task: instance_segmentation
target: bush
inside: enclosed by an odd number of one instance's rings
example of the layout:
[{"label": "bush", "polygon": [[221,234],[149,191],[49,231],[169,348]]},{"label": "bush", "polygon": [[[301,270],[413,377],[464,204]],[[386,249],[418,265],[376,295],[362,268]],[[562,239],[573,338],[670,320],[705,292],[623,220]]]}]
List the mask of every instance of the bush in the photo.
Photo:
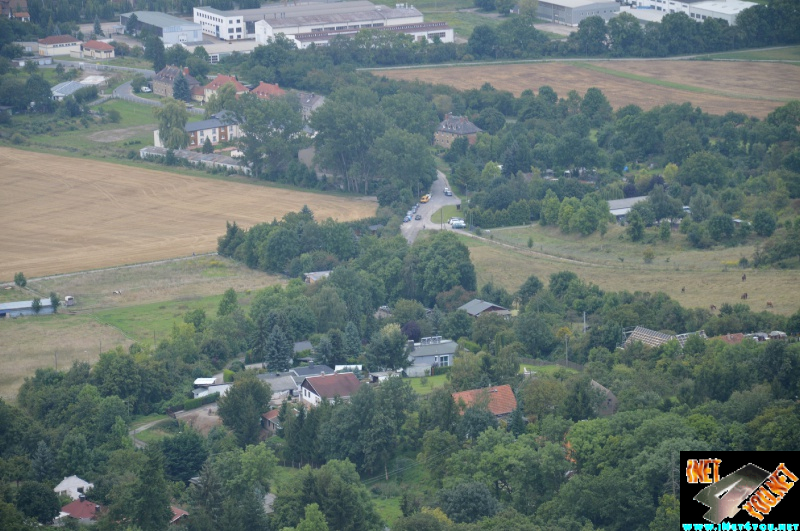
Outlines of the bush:
[{"label": "bush", "polygon": [[184,410],[189,410],[197,408],[217,401],[220,395],[219,393],[212,393],[205,396],[199,398],[184,400],[183,407]]},{"label": "bush", "polygon": [[11,142],[16,145],[19,145],[27,143],[27,138],[21,134],[17,133],[13,133],[10,138]]},{"label": "bush", "polygon": [[226,383],[233,382],[234,378],[234,371],[228,369],[224,369],[223,372],[223,381]]}]

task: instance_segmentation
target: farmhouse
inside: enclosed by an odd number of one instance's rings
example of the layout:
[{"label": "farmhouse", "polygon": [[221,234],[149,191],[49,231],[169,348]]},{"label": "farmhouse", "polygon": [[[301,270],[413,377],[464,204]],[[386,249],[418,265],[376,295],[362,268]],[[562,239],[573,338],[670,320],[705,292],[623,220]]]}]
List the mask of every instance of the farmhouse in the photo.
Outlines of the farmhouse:
[{"label": "farmhouse", "polygon": [[464,391],[455,393],[452,396],[454,401],[461,411],[462,416],[466,409],[477,403],[486,402],[488,410],[497,418],[504,418],[510,415],[517,406],[517,402],[510,385],[502,385],[487,388]]},{"label": "farmhouse", "polygon": [[457,138],[462,137],[466,137],[470,144],[475,144],[477,137],[477,133],[483,131],[465,117],[452,115],[452,113],[448,113],[438,127],[434,134],[434,143],[435,145],[449,149],[453,141]]},{"label": "farmhouse", "polygon": [[617,15],[620,11],[620,6],[616,1],[600,0],[553,0],[547,1],[541,0],[537,10],[538,17],[555,23],[571,26],[578,26],[583,19],[594,16],[598,16],[607,21]]},{"label": "farmhouse", "polygon": [[85,495],[88,491],[94,487],[94,485],[82,479],[75,475],[66,477],[54,488],[54,492],[59,495],[68,495],[74,500],[78,500],[81,495]]},{"label": "farmhouse", "polygon": [[7,317],[13,317],[35,315],[51,314],[55,313],[50,298],[43,298],[39,301],[41,306],[38,312],[34,311],[33,306],[34,300],[4,303],[0,304],[0,318]]},{"label": "farmhouse", "polygon": [[332,403],[336,397],[346,400],[349,400],[351,396],[357,392],[361,384],[355,374],[348,372],[335,374],[318,376],[305,378],[301,385],[301,399],[312,407],[320,404],[322,400],[326,400]]},{"label": "farmhouse", "polygon": [[94,40],[89,40],[81,46],[82,50],[80,58],[99,59],[111,59],[115,57],[115,50],[113,46],[105,42]]},{"label": "farmhouse", "polygon": [[466,312],[471,316],[476,318],[485,313],[496,313],[505,317],[512,315],[509,310],[499,305],[478,299],[474,299],[458,308],[458,310],[462,310]]},{"label": "farmhouse", "polygon": [[51,36],[38,40],[38,49],[39,55],[53,57],[51,56],[69,55],[73,52],[80,52],[81,48],[81,41],[69,35],[58,35],[56,36]]},{"label": "farmhouse", "polygon": [[146,29],[160,38],[166,47],[178,44],[199,42],[203,40],[202,35],[202,31],[200,25],[165,13],[148,11],[136,11],[120,14],[120,25],[125,26],[134,14],[136,15],[136,31],[139,32]]},{"label": "farmhouse", "polygon": [[647,196],[639,196],[616,200],[609,200],[608,202],[610,214],[615,217],[616,221],[619,223],[624,223],[627,215],[630,212],[632,207],[636,204],[647,199]]},{"label": "farmhouse", "polygon": [[417,377],[435,374],[436,367],[447,367],[452,365],[458,345],[454,340],[443,339],[439,336],[421,338],[419,343],[409,342],[410,349],[408,355],[408,360],[412,363],[406,370],[406,374],[411,377]]},{"label": "farmhouse", "polygon": [[190,91],[195,88],[200,86],[199,82],[189,74],[189,70],[186,66],[182,69],[174,65],[167,65],[154,76],[152,83],[152,89],[154,94],[166,97],[173,97],[173,89],[175,81],[182,72],[189,86]]}]

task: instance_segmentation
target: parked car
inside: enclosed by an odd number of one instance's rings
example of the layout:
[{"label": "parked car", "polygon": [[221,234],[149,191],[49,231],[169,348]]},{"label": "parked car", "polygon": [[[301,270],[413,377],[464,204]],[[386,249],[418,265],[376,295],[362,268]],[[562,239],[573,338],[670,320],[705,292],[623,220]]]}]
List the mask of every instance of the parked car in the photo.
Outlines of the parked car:
[{"label": "parked car", "polygon": [[448,196],[452,196],[453,195],[451,189],[449,188],[445,188],[444,191],[444,195]]},{"label": "parked car", "polygon": [[457,229],[465,229],[466,227],[466,225],[464,221],[456,221],[451,224],[452,228]]},{"label": "parked car", "polygon": [[148,93],[152,92],[152,89],[148,86],[143,86],[139,89],[144,93]]},{"label": "parked car", "polygon": [[403,221],[405,222],[409,222],[411,221],[411,217],[407,215],[408,216],[405,216]]},{"label": "parked car", "polygon": [[453,217],[448,220],[448,224],[453,225],[453,223],[460,222],[464,223],[464,221],[462,218],[454,217]]},{"label": "parked car", "polygon": [[422,218],[421,214],[416,214],[415,216],[415,220],[421,220]]},{"label": "parked car", "polygon": [[425,194],[420,200],[421,203],[426,203],[430,200],[431,196],[430,194]]}]

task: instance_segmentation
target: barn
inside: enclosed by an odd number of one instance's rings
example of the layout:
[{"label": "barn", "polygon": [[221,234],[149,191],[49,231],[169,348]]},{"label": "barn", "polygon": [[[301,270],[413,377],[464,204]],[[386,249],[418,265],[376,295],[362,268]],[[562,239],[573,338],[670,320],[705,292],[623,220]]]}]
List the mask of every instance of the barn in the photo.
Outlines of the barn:
[{"label": "barn", "polygon": [[33,306],[34,300],[12,302],[0,304],[0,318],[9,317],[15,317],[33,315],[38,315],[51,314],[55,313],[50,298],[43,298],[40,300],[41,306],[38,313],[34,311]]}]

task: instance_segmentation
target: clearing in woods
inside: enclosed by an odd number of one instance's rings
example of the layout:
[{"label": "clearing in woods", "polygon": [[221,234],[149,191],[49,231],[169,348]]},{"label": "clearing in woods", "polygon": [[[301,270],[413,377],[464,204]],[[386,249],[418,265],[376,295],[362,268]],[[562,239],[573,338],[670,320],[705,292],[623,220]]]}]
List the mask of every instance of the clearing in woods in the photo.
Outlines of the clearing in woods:
[{"label": "clearing in woods", "polygon": [[267,222],[308,205],[319,221],[328,218],[346,221],[373,216],[378,206],[374,198],[354,198],[236,183],[94,161],[0,148],[1,185],[0,209],[3,213],[4,226],[0,240],[3,258],[0,262],[0,281],[11,281],[15,272],[22,271],[28,278],[185,256],[215,251],[218,237],[224,233],[226,221],[235,221],[242,227]]},{"label": "clearing in woods", "polygon": [[688,102],[708,113],[720,115],[733,111],[763,118],[773,110],[790,100],[800,98],[800,67],[783,63],[724,62],[670,60],[565,62],[455,66],[371,71],[375,75],[393,79],[414,80],[437,84],[446,84],[460,90],[477,89],[487,82],[499,90],[507,90],[518,96],[523,91],[529,89],[536,91],[543,85],[551,86],[560,97],[565,97],[571,89],[582,95],[591,87],[600,88],[614,108],[635,104],[646,110],[663,104]]}]

